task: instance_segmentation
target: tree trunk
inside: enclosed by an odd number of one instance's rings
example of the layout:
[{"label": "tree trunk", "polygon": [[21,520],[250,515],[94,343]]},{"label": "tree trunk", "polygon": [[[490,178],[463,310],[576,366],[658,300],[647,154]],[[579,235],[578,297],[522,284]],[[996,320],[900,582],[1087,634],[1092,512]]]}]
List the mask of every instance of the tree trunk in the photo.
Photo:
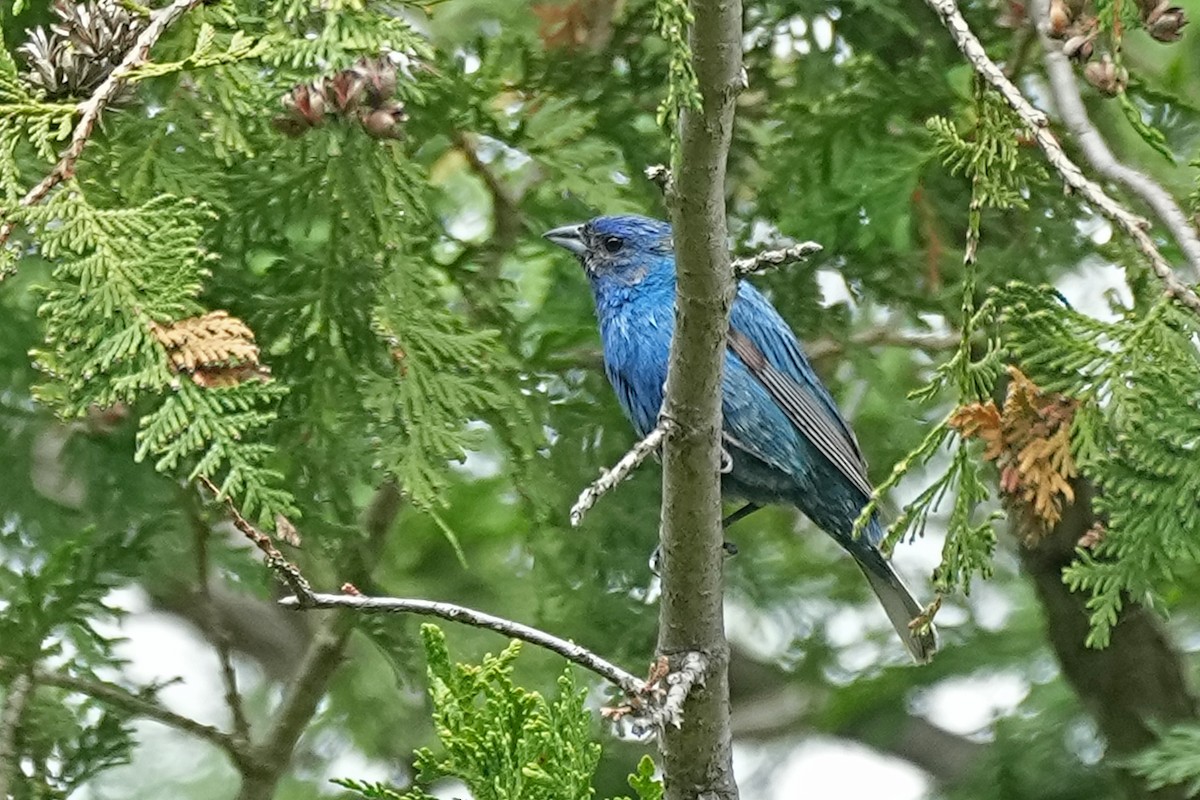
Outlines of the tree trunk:
[{"label": "tree trunk", "polygon": [[[1093,486],[1084,481],[1075,481],[1076,502],[1066,510],[1060,524],[1033,545],[1020,545],[1020,560],[1033,581],[1045,615],[1048,637],[1068,681],[1095,719],[1108,744],[1110,755],[1123,758],[1157,742],[1153,723],[1171,724],[1197,718],[1198,701],[1187,679],[1182,660],[1156,615],[1136,603],[1128,602],[1106,648],[1098,650],[1084,645],[1089,629],[1086,595],[1070,591],[1062,580],[1062,570],[1072,561],[1078,540],[1097,522],[1092,509]],[[1127,791],[1131,798],[1162,800],[1187,797],[1183,786],[1151,790],[1140,780],[1127,773]]]},{"label": "tree trunk", "polygon": [[684,653],[697,652],[707,659],[703,685],[696,684],[688,698],[681,727],[666,726],[662,742],[667,800],[736,800],[738,793],[732,770],[728,690],[729,649],[723,626],[723,562],[720,485],[721,380],[734,283],[728,251],[724,193],[726,161],[732,134],[734,104],[741,82],[741,0],[692,0],[694,20],[690,39],[703,108],[682,112],[680,157],[675,167],[675,187],[670,197],[677,267],[677,316],[664,407],[677,426],[665,444],[662,519],[662,591],[658,648],[677,669]]}]

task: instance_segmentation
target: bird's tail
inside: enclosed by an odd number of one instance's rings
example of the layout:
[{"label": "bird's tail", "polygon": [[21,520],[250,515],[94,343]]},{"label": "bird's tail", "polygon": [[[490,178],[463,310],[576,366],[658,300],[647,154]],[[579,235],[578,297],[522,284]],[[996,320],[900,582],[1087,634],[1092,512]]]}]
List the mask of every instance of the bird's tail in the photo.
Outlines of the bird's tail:
[{"label": "bird's tail", "polygon": [[872,558],[870,563],[858,562],[896,631],[916,662],[928,664],[937,648],[936,630],[931,623],[916,626],[910,625],[921,616],[924,610],[907,589],[891,566],[878,551],[874,551],[878,558]]}]

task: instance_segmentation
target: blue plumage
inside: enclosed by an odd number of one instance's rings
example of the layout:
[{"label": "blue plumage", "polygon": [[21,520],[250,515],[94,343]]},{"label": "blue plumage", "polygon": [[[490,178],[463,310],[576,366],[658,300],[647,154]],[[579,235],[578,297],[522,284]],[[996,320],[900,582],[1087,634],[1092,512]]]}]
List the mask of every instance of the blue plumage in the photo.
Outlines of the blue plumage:
[{"label": "blue plumage", "polygon": [[[722,390],[724,448],[732,460],[732,469],[722,477],[722,493],[757,505],[786,504],[800,509],[856,559],[908,649],[919,662],[928,660],[936,646],[933,630],[914,632],[907,626],[921,611],[878,548],[884,532],[875,518],[860,538],[851,537],[853,524],[871,494],[861,450],[828,391],[813,371],[794,334],[765,297],[747,282],[740,282],[732,311]],[[606,373],[625,412],[642,437],[654,428],[661,408],[675,318],[675,264],[669,224],[639,216],[615,216],[560,228],[545,234],[549,240],[575,253],[584,265],[593,291],[603,346]]]}]

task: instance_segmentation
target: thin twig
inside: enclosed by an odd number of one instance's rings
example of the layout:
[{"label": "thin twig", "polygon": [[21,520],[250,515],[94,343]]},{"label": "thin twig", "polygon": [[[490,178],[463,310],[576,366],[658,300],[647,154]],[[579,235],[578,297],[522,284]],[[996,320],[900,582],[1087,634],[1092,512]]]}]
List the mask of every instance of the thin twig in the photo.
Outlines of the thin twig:
[{"label": "thin twig", "polygon": [[207,476],[201,475],[198,479],[214,496],[218,500],[224,500],[235,527],[254,543],[266,555],[266,564],[285,582],[302,606],[310,602],[314,594],[309,583],[298,568],[286,558],[276,547],[270,537],[257,528],[242,515],[230,497],[224,494]]},{"label": "thin twig", "polygon": [[196,511],[194,497],[190,495],[187,499],[191,510],[195,541],[195,549],[197,588],[201,617],[210,637],[217,655],[224,689],[226,704],[230,711],[234,735],[249,741],[249,726],[243,706],[232,658],[232,643],[230,633],[212,599],[210,584],[208,540],[211,534],[210,528]]},{"label": "thin twig", "polygon": [[1176,275],[1146,231],[1149,226],[1147,221],[1127,210],[1106,194],[1100,186],[1087,178],[1076,164],[1070,160],[1049,128],[1046,115],[1028,101],[990,58],[963,18],[954,0],[925,0],[926,4],[938,14],[958,47],[979,74],[998,91],[1026,124],[1051,165],[1058,173],[1068,188],[1077,192],[1128,235],[1146,258],[1152,271],[1164,286],[1168,295],[1173,297],[1195,313],[1200,314],[1200,297]]},{"label": "thin twig", "polygon": [[822,250],[822,246],[815,242],[807,241],[781,249],[764,251],[747,258],[736,259],[732,261],[732,268],[735,276],[739,278],[767,271],[784,265],[803,261]]},{"label": "thin twig", "polygon": [[1043,58],[1055,104],[1067,128],[1076,139],[1086,159],[1098,173],[1123,185],[1146,202],[1173,236],[1191,267],[1194,279],[1200,279],[1200,241],[1190,221],[1168,191],[1145,174],[1119,161],[1091,121],[1081,98],[1072,65],[1057,43],[1046,35],[1044,21],[1048,19],[1049,7],[1047,0],[1035,0],[1036,26],[1042,44]]},{"label": "thin twig", "polygon": [[[208,741],[226,751],[238,762],[245,756],[235,737],[214,727],[206,725],[171,711],[155,701],[139,695],[116,684],[96,679],[76,677],[62,672],[37,668],[30,675],[33,684],[41,686],[51,686],[92,697],[104,704],[136,716],[153,720]],[[0,670],[11,666],[0,658]]]},{"label": "thin twig", "polygon": [[895,330],[893,326],[880,325],[853,334],[843,342],[832,338],[823,338],[806,345],[805,350],[810,359],[817,360],[844,352],[849,345],[866,347],[875,346],[889,346],[906,348],[928,352],[941,352],[955,349],[960,344],[960,337],[953,334],[919,333],[908,333]]},{"label": "thin twig", "polygon": [[602,495],[612,490],[645,460],[650,454],[654,452],[672,431],[675,423],[663,415],[654,429],[619,460],[611,470],[604,471],[598,479],[582,491],[570,512],[570,519],[572,527],[578,527],[587,511],[591,509]]},{"label": "thin twig", "polygon": [[520,203],[525,190],[515,191],[509,188],[492,167],[480,156],[478,135],[456,130],[453,135],[454,144],[466,160],[468,165],[484,184],[492,198],[494,233],[483,256],[484,265],[490,278],[499,278],[504,254],[511,250],[522,232],[523,220]]},{"label": "thin twig", "polygon": [[1027,25],[1019,24],[1014,33],[1009,50],[1011,54],[1003,69],[1005,75],[1011,80],[1019,78],[1023,70],[1036,38]]},{"label": "thin twig", "polygon": [[34,685],[29,673],[21,673],[12,680],[3,708],[0,712],[0,800],[10,796],[10,787],[14,785],[20,768],[17,750],[17,736],[27,704],[32,695]]},{"label": "thin twig", "polygon": [[[484,162],[480,155],[476,135],[456,130],[453,135],[453,142],[475,174],[483,181],[493,198],[494,214],[497,218],[510,217],[515,221],[501,227],[514,227],[519,230],[520,225],[519,198],[507,187],[488,164]],[[510,237],[504,235],[503,239],[507,241]],[[501,220],[497,219],[497,224],[501,225]]]},{"label": "thin twig", "polygon": [[[318,594],[313,597],[315,608],[348,608],[367,613],[410,613],[436,617],[494,631],[503,635],[518,639],[558,654],[570,661],[593,672],[629,693],[639,693],[644,687],[643,681],[580,645],[523,624],[454,604],[418,599],[369,597],[358,595],[340,595]],[[294,598],[286,598],[280,602],[291,609],[298,606]]]},{"label": "thin twig", "polygon": [[[191,10],[201,4],[204,0],[175,0],[171,5],[153,13],[150,22],[140,35],[131,49],[87,100],[78,106],[81,117],[74,130],[69,144],[52,170],[18,202],[21,207],[33,206],[40,202],[60,183],[73,177],[77,163],[101,115],[110,102],[119,94],[127,82],[130,74],[148,61],[150,51],[170,26]],[[15,223],[10,220],[0,225],[0,246],[6,242],[15,228]]]}]

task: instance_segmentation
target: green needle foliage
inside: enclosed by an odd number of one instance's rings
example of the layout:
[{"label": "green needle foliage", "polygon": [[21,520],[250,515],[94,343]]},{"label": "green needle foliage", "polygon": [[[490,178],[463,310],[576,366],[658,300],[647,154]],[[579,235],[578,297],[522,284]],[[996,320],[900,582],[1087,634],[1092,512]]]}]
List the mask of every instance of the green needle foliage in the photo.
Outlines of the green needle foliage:
[{"label": "green needle foliage", "polygon": [[[1200,486],[1200,471],[1188,468],[1200,427],[1196,392],[1200,365],[1192,338],[1197,330],[1195,316],[1160,294],[1144,276],[1135,284],[1138,293],[1132,306],[1117,306],[1118,322],[1106,323],[1065,306],[1052,288],[1013,282],[992,289],[979,312],[974,311],[975,264],[966,264],[961,347],[913,397],[928,402],[954,386],[961,404],[985,401],[997,391],[1003,360],[1018,365],[1043,391],[1063,394],[1081,404],[1071,431],[1071,451],[1080,473],[1099,489],[1094,507],[1104,524],[1104,535],[1063,574],[1070,588],[1090,593],[1091,628],[1088,645],[1105,647],[1127,598],[1159,607],[1180,563],[1193,563],[1200,555],[1192,533],[1200,522],[1196,499]],[[946,166],[973,181],[967,241],[979,239],[980,208],[1025,208],[1030,181],[1045,184],[1049,179],[1042,167],[1028,165],[1017,143],[1019,127],[997,96],[977,90],[972,138],[964,138],[950,121],[936,117],[928,123]],[[941,563],[933,577],[940,592],[969,589],[972,572],[989,575],[995,539],[990,519],[974,522],[974,510],[991,495],[981,477],[979,456],[967,456],[967,443],[960,439],[949,468],[904,508],[889,530],[893,543],[907,532],[922,533],[929,517],[952,488],[956,489]],[[877,494],[890,490],[915,465],[929,463],[950,436],[942,424],[897,466]],[[977,351],[976,330],[985,338],[981,356]]]},{"label": "green needle foliage", "polygon": [[[585,800],[594,796],[592,782],[602,747],[592,739],[593,723],[584,703],[587,692],[576,687],[570,667],[558,678],[556,695],[550,700],[513,683],[513,663],[520,653],[521,643],[515,640],[497,656],[487,655],[479,666],[452,663],[442,630],[434,625],[422,625],[421,634],[426,657],[434,724],[444,752],[440,756],[426,748],[416,752],[417,782],[426,787],[445,777],[461,780],[477,800]],[[428,800],[432,797],[421,788],[402,794],[381,785],[342,780],[336,782],[372,800]],[[629,780],[641,800],[662,800],[662,783],[654,779],[653,762],[645,757]]]},{"label": "green needle foliage", "polygon": [[[970,119],[970,139],[963,136],[953,121],[935,116],[927,123],[939,155],[951,173],[961,173],[971,181],[962,292],[961,341],[953,356],[935,369],[928,384],[910,393],[912,399],[926,403],[940,398],[947,391],[955,392],[959,405],[987,399],[993,392],[1003,366],[1001,343],[988,327],[994,313],[990,304],[976,310],[978,271],[976,252],[980,243],[982,210],[1024,208],[1029,180],[1047,181],[1046,173],[1022,154],[1014,136],[1021,128],[1003,101],[975,78]],[[876,489],[875,498],[860,515],[859,524],[864,524],[878,507],[878,499],[894,488],[912,468],[930,463],[947,445],[954,448],[949,468],[925,487],[914,500],[905,505],[889,527],[886,545],[890,549],[906,535],[922,536],[930,518],[950,492],[954,492],[941,561],[932,578],[939,594],[970,590],[972,576],[990,577],[996,538],[993,528],[997,515],[976,513],[992,495],[983,477],[980,455],[965,439],[952,433],[950,417],[931,429],[920,444],[894,467],[890,476]],[[975,352],[978,331],[984,340],[982,352]]]},{"label": "green needle foliage", "polygon": [[692,63],[692,52],[688,39],[688,30],[693,20],[690,9],[684,0],[655,0],[653,10],[655,26],[666,43],[669,50],[667,93],[659,105],[656,118],[659,125],[664,127],[674,149],[679,116],[682,109],[700,109],[701,101],[696,75]]},{"label": "green needle foliage", "polygon": [[1180,567],[1200,557],[1193,533],[1200,521],[1196,498],[1200,489],[1200,471],[1193,467],[1191,454],[1200,438],[1197,385],[1200,363],[1193,341],[1198,326],[1195,317],[1165,298],[1153,298],[1123,309],[1115,322],[1102,322],[1064,307],[1051,291],[1011,285],[1000,292],[1013,351],[1039,384],[1079,399],[1082,404],[1071,431],[1073,451],[1081,472],[1100,489],[1094,505],[1106,523],[1103,537],[1064,573],[1071,588],[1089,592],[1092,628],[1088,644],[1104,647],[1128,597],[1159,608]]},{"label": "green needle foliage", "polygon": [[1185,785],[1187,796],[1193,797],[1200,793],[1200,726],[1190,724],[1175,727],[1165,732],[1159,744],[1131,759],[1131,765],[1134,772],[1145,778],[1151,788],[1156,789],[1176,785]]}]

